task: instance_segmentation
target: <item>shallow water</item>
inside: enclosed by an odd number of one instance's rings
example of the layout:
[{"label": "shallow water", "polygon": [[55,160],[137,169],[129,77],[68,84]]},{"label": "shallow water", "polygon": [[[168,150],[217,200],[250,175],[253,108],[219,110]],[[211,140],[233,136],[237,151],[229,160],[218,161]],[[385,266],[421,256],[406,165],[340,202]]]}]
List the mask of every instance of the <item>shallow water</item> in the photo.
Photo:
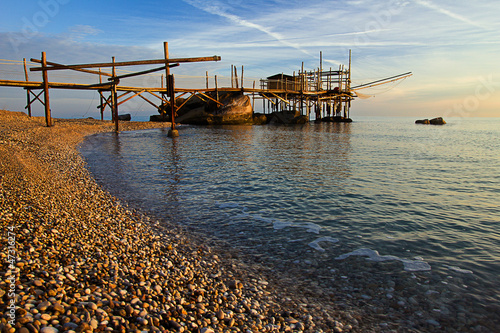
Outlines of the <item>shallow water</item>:
[{"label": "shallow water", "polygon": [[288,126],[179,127],[180,138],[169,139],[165,130],[151,130],[90,136],[80,149],[96,179],[115,195],[135,206],[224,240],[239,250],[276,270],[285,270],[297,278],[330,290],[348,303],[378,308],[390,308],[395,317],[407,310],[419,312],[406,319],[408,326],[423,325],[451,327],[486,327],[486,331],[496,329],[500,296],[500,211],[498,198],[500,193],[500,119],[449,119],[446,126],[415,125],[414,120],[407,118],[365,117],[348,124],[329,123]]}]

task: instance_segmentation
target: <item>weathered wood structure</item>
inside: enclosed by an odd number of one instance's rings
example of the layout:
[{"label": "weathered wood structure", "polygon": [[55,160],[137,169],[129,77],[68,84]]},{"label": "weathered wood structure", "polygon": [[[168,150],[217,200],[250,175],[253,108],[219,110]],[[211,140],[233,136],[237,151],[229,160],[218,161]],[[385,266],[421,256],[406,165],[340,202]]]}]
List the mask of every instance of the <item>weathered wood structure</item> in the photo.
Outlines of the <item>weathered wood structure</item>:
[{"label": "weathered wood structure", "polygon": [[[208,71],[206,75],[206,88],[175,88],[175,80],[169,69],[184,63],[215,61],[221,60],[220,56],[185,58],[169,58],[168,42],[164,42],[164,59],[116,62],[114,56],[111,62],[65,65],[48,61],[44,51],[40,59],[30,59],[41,66],[29,68],[33,72],[42,72],[42,81],[30,81],[25,58],[24,62],[25,81],[0,80],[0,86],[23,87],[26,91],[28,113],[31,117],[31,104],[37,100],[44,105],[46,122],[47,126],[52,126],[52,121],[49,94],[49,89],[73,89],[98,91],[100,100],[98,107],[101,111],[101,120],[107,107],[110,111],[118,132],[118,106],[136,97],[141,98],[163,114],[168,113],[172,124],[171,132],[172,136],[178,135],[175,129],[175,115],[194,95],[207,102],[219,103],[219,92],[239,92],[253,96],[252,109],[256,98],[262,99],[264,113],[291,111],[310,118],[313,113],[315,120],[336,121],[349,118],[350,103],[356,96],[356,90],[401,79],[412,75],[407,73],[355,87],[351,87],[351,53],[349,52],[349,67],[340,65],[338,69],[323,70],[321,52],[320,56],[320,66],[316,70],[306,71],[303,64],[298,73],[293,75],[277,74],[261,80],[259,89],[255,87],[255,80],[252,88],[244,87],[244,69],[242,65],[239,79],[237,67],[231,65],[231,87],[219,87],[216,75],[214,88],[209,88]],[[98,76],[100,83],[88,84],[49,82],[49,71],[70,70]],[[165,70],[166,85],[162,77],[160,87],[137,87],[120,85],[121,79],[158,72]],[[159,65],[162,66],[117,76],[116,68],[126,66],[138,66]],[[183,98],[182,104],[175,103],[177,98]]]}]

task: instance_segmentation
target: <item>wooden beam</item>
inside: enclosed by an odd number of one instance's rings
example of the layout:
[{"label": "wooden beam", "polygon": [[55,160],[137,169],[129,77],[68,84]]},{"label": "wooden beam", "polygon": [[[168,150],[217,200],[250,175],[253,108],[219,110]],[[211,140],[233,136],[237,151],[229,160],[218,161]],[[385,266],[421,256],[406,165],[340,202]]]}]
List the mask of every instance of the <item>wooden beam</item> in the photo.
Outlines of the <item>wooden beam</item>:
[{"label": "wooden beam", "polygon": [[[111,77],[112,76],[111,74],[99,71],[95,71],[82,69],[78,69],[66,68],[69,69],[81,72],[99,75],[103,75]],[[51,62],[47,62],[47,65],[56,66],[61,66],[68,67],[62,64]],[[42,61],[40,60],[31,58],[30,61],[37,63],[42,63]]]},{"label": "wooden beam", "polygon": [[276,105],[276,104],[273,100],[268,97],[263,93],[261,93],[261,96],[268,100],[269,101],[273,104]]},{"label": "wooden beam", "polygon": [[115,78],[109,78],[108,81],[111,81],[117,79],[119,80],[125,78],[152,73],[158,71],[165,69],[168,67],[170,68],[179,66],[179,64],[178,63],[167,66],[164,66],[152,69],[139,72],[132,73],[114,77]]},{"label": "wooden beam", "polygon": [[[213,56],[209,57],[182,58],[166,59],[143,60],[135,61],[130,61],[110,63],[104,63],[82,64],[71,65],[49,66],[36,67],[30,68],[30,71],[56,70],[73,69],[71,70],[87,68],[110,67],[120,67],[127,66],[144,65],[172,63],[184,63],[197,62],[214,61],[218,61],[222,60],[220,56]],[[33,61],[37,59],[30,59]]]},{"label": "wooden beam", "polygon": [[[137,93],[130,97],[129,97],[126,99],[118,103],[118,105],[120,105],[124,103],[138,95],[139,95],[145,91],[145,90],[142,91]],[[121,97],[126,95],[130,93],[131,92],[126,92],[128,93],[123,94],[118,97],[118,99]]]},{"label": "wooden beam", "polygon": [[291,104],[285,99],[284,99],[276,94],[272,92],[268,92],[271,94],[282,101],[287,104]]},{"label": "wooden beam", "polygon": [[194,95],[195,97],[195,93],[189,93],[191,94],[177,109],[177,111],[181,109]]},{"label": "wooden beam", "polygon": [[[102,93],[102,91],[98,91],[101,97],[101,105],[97,106],[97,108],[101,108],[101,112],[103,113],[105,109],[106,105],[110,107],[111,111],[112,109],[111,100],[111,96],[110,96],[107,98],[104,97]],[[103,101],[105,102],[104,104],[102,103]],[[102,118],[101,120],[103,120]]]},{"label": "wooden beam", "polygon": [[20,87],[38,89],[43,89],[43,82],[27,81],[7,80],[0,80],[0,86],[5,86]]},{"label": "wooden beam", "polygon": [[37,100],[40,101],[41,104],[44,105],[44,101],[43,101],[39,98],[40,96],[44,91],[42,89],[38,95],[34,93],[30,90],[28,90],[28,93],[30,93],[34,95],[35,97],[35,99],[31,100],[27,106],[24,108],[26,108],[30,107],[30,103],[31,104]]},{"label": "wooden beam", "polygon": [[169,101],[156,94],[150,91],[145,90],[148,92],[148,93],[160,99],[161,101],[165,102]]},{"label": "wooden beam", "polygon": [[204,96],[210,100],[211,100],[222,106],[224,105],[224,104],[209,96],[201,92],[198,93]]},{"label": "wooden beam", "polygon": [[147,102],[154,107],[158,109],[158,106],[143,96],[141,95],[143,94],[139,94],[138,96],[145,100]]}]

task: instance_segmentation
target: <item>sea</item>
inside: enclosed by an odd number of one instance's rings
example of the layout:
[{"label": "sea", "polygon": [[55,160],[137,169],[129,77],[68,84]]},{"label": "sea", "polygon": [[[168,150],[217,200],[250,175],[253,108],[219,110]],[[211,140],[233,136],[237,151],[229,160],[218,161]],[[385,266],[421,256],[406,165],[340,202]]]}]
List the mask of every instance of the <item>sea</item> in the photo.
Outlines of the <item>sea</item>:
[{"label": "sea", "polygon": [[310,123],[301,125],[227,126],[179,126],[179,138],[169,138],[165,129],[99,134],[88,137],[80,148],[89,169],[99,184],[119,199],[160,219],[178,224],[226,244],[228,251],[234,251],[301,286],[316,291],[319,298],[341,304],[343,309],[356,308],[380,322],[381,327],[390,329],[391,321],[418,331],[436,330],[455,331],[500,332],[500,118],[448,118],[443,126],[414,124],[415,119],[404,117],[354,117],[352,123]]}]

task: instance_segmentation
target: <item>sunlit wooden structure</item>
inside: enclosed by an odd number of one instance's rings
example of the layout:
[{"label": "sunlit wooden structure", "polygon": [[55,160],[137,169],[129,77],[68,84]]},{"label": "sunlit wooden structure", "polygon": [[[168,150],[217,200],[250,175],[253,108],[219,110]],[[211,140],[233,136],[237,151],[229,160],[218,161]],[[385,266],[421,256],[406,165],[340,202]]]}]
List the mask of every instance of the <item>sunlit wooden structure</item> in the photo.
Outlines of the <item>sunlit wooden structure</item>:
[{"label": "sunlit wooden structure", "polygon": [[[349,50],[349,63],[347,67],[340,65],[338,69],[323,70],[322,56],[320,52],[320,65],[316,70],[306,71],[303,64],[300,70],[292,75],[278,74],[260,80],[260,87],[256,88],[254,80],[252,87],[244,87],[244,69],[242,65],[239,79],[237,67],[231,66],[231,87],[219,87],[216,75],[214,87],[209,89],[208,71],[206,75],[206,88],[176,88],[174,77],[170,72],[170,68],[186,63],[213,61],[221,61],[221,56],[185,58],[169,58],[168,42],[164,42],[164,59],[116,62],[114,56],[111,62],[65,65],[47,61],[46,55],[43,51],[41,59],[29,59],[34,63],[40,64],[40,67],[29,68],[33,72],[42,72],[42,81],[30,81],[25,58],[24,63],[25,81],[0,80],[0,86],[22,87],[26,89],[27,103],[26,108],[31,117],[31,104],[39,100],[44,106],[47,126],[52,126],[52,121],[49,94],[49,89],[73,89],[99,91],[101,119],[107,107],[111,110],[112,119],[118,132],[118,106],[136,97],[141,98],[162,113],[169,113],[172,126],[172,134],[175,135],[175,115],[194,95],[207,102],[211,101],[219,104],[219,92],[238,92],[262,99],[264,113],[287,111],[298,112],[309,119],[313,113],[316,120],[333,118],[348,119],[351,102],[356,96],[355,88],[360,89],[401,79],[412,75],[407,73],[355,87],[351,87],[351,54]],[[98,76],[100,82],[93,84],[49,82],[49,71],[69,70],[81,72]],[[121,79],[153,73],[165,70],[166,84],[162,78],[160,87],[137,87],[120,85]],[[146,65],[160,65],[162,66],[117,76],[116,68],[126,66],[144,66]],[[177,98],[183,98],[182,104],[175,103]]]}]

